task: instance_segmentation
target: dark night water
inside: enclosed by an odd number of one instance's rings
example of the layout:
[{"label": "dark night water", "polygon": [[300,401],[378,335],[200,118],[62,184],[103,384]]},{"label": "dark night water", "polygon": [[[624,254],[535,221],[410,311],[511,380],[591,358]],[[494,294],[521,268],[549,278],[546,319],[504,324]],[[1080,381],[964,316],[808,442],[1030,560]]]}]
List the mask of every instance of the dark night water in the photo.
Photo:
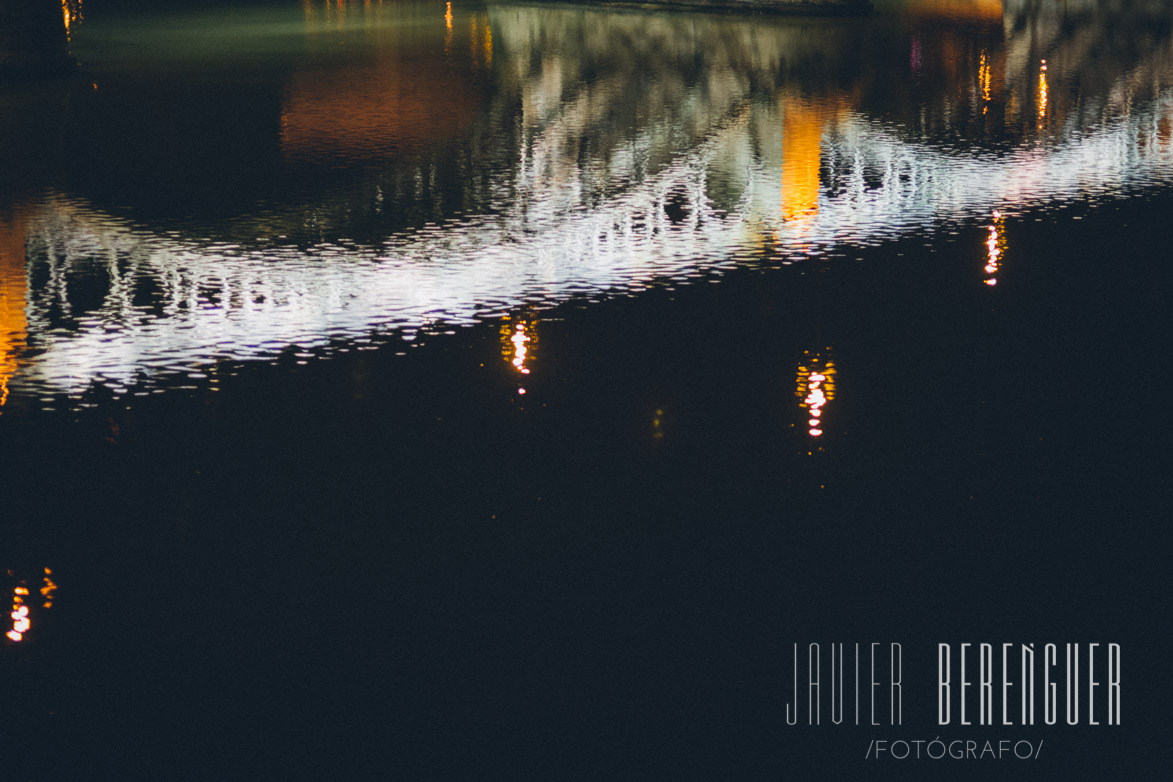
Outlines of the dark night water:
[{"label": "dark night water", "polygon": [[[1173,191],[1173,13],[1161,2],[881,2],[871,19],[830,20],[589,9],[556,5],[335,2],[185,6],[162,12],[94,0],[70,24],[77,79],[0,88],[0,427],[2,588],[28,610],[26,631],[0,648],[5,743],[13,779],[305,778],[550,779],[1160,778],[1167,765],[1168,373]],[[1125,690],[1122,726],[936,726],[936,643],[1103,643],[1123,646]],[[786,726],[795,643],[903,643],[904,717],[902,726]],[[1039,761],[864,761],[871,740],[933,740],[1046,740]]]}]

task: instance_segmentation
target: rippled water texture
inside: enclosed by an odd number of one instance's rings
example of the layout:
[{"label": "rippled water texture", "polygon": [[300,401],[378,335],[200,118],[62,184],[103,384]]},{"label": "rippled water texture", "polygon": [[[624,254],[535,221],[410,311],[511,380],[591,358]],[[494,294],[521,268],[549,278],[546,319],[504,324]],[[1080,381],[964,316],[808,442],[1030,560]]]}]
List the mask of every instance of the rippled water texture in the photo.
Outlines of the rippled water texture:
[{"label": "rippled water texture", "polygon": [[[1156,0],[915,0],[880,2],[870,18],[833,19],[669,12],[540,3],[67,0],[74,78],[0,85],[0,597],[10,618],[0,630],[0,778],[48,780],[292,779],[553,780],[1154,779],[1168,741],[1168,370],[1173,191],[1173,4]],[[788,725],[794,650],[810,643],[905,643],[904,723],[871,727],[866,714],[891,714],[887,686],[855,726],[829,725],[831,681],[823,680],[821,725]],[[935,652],[939,642],[969,642],[972,711],[979,644],[1037,644],[1037,724],[938,727]],[[1043,726],[1045,643],[1123,647],[1123,725]],[[864,760],[868,739],[928,741],[1046,739],[1040,760]]]},{"label": "rippled water texture", "polygon": [[0,369],[11,398],[80,394],[100,383],[120,394],[166,375],[204,376],[217,363],[271,357],[290,346],[314,356],[375,339],[439,331],[577,297],[594,298],[707,277],[733,266],[791,264],[943,225],[1011,219],[1022,212],[1167,184],[1173,174],[1173,64],[1169,10],[1161,4],[1007,2],[883,4],[871,19],[843,21],[610,11],[566,6],[310,2],[263,8],[168,12],[74,20],[70,35],[84,77],[61,88],[4,92],[22,118],[3,124],[5,165],[16,174],[0,183],[0,280],[4,306]]}]

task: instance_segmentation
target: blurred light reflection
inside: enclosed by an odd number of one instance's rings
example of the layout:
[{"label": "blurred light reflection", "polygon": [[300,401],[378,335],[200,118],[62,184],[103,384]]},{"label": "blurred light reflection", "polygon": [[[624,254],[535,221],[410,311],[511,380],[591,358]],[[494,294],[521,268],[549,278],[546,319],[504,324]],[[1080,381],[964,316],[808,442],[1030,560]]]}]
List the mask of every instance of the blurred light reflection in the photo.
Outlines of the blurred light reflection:
[{"label": "blurred light reflection", "polygon": [[1040,65],[1038,85],[1038,115],[1040,123],[1040,128],[1042,122],[1046,117],[1048,101],[1047,67],[1046,60],[1042,60]]},{"label": "blurred light reflection", "polygon": [[27,277],[25,253],[25,228],[18,214],[10,217],[0,213],[0,409],[7,403],[9,392],[9,382],[19,369],[19,358],[26,342],[28,326],[26,313],[27,299]]},{"label": "blurred light reflection", "polygon": [[[657,281],[699,279],[731,266],[796,262],[820,249],[879,243],[954,221],[987,225],[993,207],[1008,216],[1072,199],[1088,200],[1173,180],[1173,92],[1137,90],[1135,84],[1173,84],[1169,47],[1111,52],[1113,69],[1100,72],[1101,60],[1081,60],[1063,25],[1097,36],[1097,19],[1017,3],[918,3],[932,19],[960,19],[947,46],[916,29],[874,44],[888,59],[873,74],[851,69],[858,34],[838,25],[814,34],[804,26],[764,20],[502,6],[474,13],[435,3],[422,26],[400,5],[336,1],[289,10],[310,66],[283,73],[268,114],[276,181],[304,187],[289,197],[275,191],[226,220],[157,223],[68,192],[51,192],[13,217],[0,211],[0,403],[16,394],[78,393],[96,382],[120,394],[160,376],[201,374],[217,362],[267,359],[290,346],[327,355],[335,343],[495,320],[528,306],[644,289]],[[533,368],[534,334],[513,324],[503,347],[519,372]],[[957,96],[990,111],[979,136],[971,136],[955,105]],[[986,266],[1002,265],[1003,226],[994,224]],[[878,82],[898,97],[890,111],[875,109]],[[356,46],[346,57],[335,56],[340,39]],[[122,168],[107,160],[101,170],[116,180]],[[909,80],[906,55],[925,78]],[[448,35],[457,37],[448,56],[439,53]],[[969,29],[970,17],[991,21]]]},{"label": "blurred light reflection", "polygon": [[536,332],[532,321],[520,320],[515,323],[506,319],[501,326],[501,330],[503,353],[505,358],[515,370],[524,375],[530,374],[531,369],[525,362],[533,360],[532,352],[537,343]]},{"label": "blurred light reflection", "polygon": [[1003,225],[1004,217],[1000,211],[996,210],[992,213],[993,220],[988,227],[988,235],[986,241],[987,254],[986,259],[986,264],[983,269],[986,276],[984,281],[987,286],[993,286],[997,284],[997,274],[1003,261],[1006,243]]},{"label": "blurred light reflection", "polygon": [[800,406],[806,414],[806,423],[808,434],[812,437],[820,437],[824,434],[825,417],[827,405],[835,399],[837,370],[833,361],[818,352],[813,353],[806,351],[802,363],[798,366],[795,395],[800,401]]}]

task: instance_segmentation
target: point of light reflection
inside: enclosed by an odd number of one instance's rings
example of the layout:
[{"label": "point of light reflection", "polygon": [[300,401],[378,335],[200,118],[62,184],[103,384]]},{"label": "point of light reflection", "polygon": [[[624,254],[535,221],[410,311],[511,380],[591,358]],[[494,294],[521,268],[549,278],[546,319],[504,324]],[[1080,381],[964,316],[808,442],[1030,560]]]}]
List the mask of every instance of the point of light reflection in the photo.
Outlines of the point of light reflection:
[{"label": "point of light reflection", "polygon": [[536,331],[532,322],[523,320],[515,322],[507,320],[501,324],[502,350],[503,356],[519,374],[527,375],[531,373],[531,368],[525,364],[533,359],[533,349],[537,343]]},{"label": "point of light reflection", "polygon": [[14,589],[12,604],[12,610],[10,616],[12,620],[12,627],[6,634],[12,641],[21,641],[31,626],[31,621],[28,616],[28,608],[24,601],[28,594],[28,589],[19,586]]},{"label": "point of light reflection", "polygon": [[984,49],[980,54],[979,63],[979,80],[981,92],[981,97],[983,102],[982,113],[985,114],[988,112],[988,105],[991,99],[991,80],[989,59],[987,53]]},{"label": "point of light reflection", "polygon": [[795,396],[800,400],[800,406],[807,415],[808,434],[812,437],[821,437],[824,432],[824,417],[827,405],[835,399],[837,370],[833,361],[819,353],[812,353],[808,351],[804,353],[804,361],[798,366]]},{"label": "point of light reflection", "polygon": [[446,4],[445,20],[446,28],[444,43],[444,52],[449,53],[453,37],[453,19],[451,1]]},{"label": "point of light reflection", "polygon": [[983,269],[986,276],[983,283],[989,286],[993,286],[997,284],[996,276],[1003,262],[1006,244],[1003,224],[1005,219],[1000,211],[996,210],[992,214],[992,221],[988,228],[986,243],[987,252],[986,257],[986,263]]},{"label": "point of light reflection", "polygon": [[1048,98],[1047,67],[1046,60],[1042,60],[1040,65],[1038,89],[1038,115],[1041,127],[1042,122],[1045,118],[1047,110]]},{"label": "point of light reflection", "polygon": [[[32,626],[33,615],[30,603],[30,588],[24,585],[25,581],[20,581],[17,586],[13,587],[10,612],[11,626],[4,635],[14,642],[24,641]],[[42,598],[41,609],[47,609],[52,606],[53,594],[57,589],[57,585],[52,578],[52,571],[48,568],[44,568],[43,580],[39,592]],[[9,577],[14,575],[12,571],[8,571]]]},{"label": "point of light reflection", "polygon": [[84,20],[82,8],[83,6],[83,0],[61,0],[63,18],[67,41],[71,41],[74,24]]},{"label": "point of light reflection", "polygon": [[53,593],[57,590],[57,586],[51,577],[52,571],[48,568],[44,568],[43,586],[39,589],[43,599],[43,608],[49,609],[52,605]]}]

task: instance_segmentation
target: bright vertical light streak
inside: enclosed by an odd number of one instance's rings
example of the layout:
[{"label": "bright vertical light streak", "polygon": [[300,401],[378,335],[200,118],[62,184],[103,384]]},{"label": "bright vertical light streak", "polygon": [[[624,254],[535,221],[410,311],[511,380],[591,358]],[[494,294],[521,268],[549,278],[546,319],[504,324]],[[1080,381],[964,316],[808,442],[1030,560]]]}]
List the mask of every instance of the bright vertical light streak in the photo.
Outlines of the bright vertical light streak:
[{"label": "bright vertical light streak", "polygon": [[980,54],[979,65],[979,81],[981,92],[981,98],[983,102],[982,113],[986,114],[988,110],[988,104],[991,99],[991,80],[989,60],[987,53],[984,49]]},{"label": "bright vertical light streak", "polygon": [[997,284],[996,275],[1002,263],[1005,247],[1005,240],[1003,224],[1004,218],[998,210],[994,210],[992,215],[993,219],[988,227],[986,264],[983,269],[986,275],[984,282],[987,286],[993,286]]},{"label": "bright vertical light streak", "polygon": [[29,629],[31,622],[28,616],[28,608],[25,604],[25,599],[28,595],[28,589],[19,586],[14,589],[12,601],[12,610],[10,614],[12,621],[12,627],[5,635],[15,642],[23,640],[23,636]]},{"label": "bright vertical light streak", "polygon": [[796,396],[801,400],[800,405],[807,415],[808,434],[812,437],[821,437],[824,432],[823,422],[827,404],[835,398],[835,381],[836,369],[834,363],[829,360],[825,362],[819,354],[808,359],[809,367],[805,364],[798,366]]},{"label": "bright vertical light streak", "polygon": [[449,53],[453,36],[453,22],[452,5],[450,1],[446,5],[445,19],[446,27],[444,43],[444,47],[445,53]]},{"label": "bright vertical light streak", "polygon": [[48,568],[44,568],[44,586],[39,589],[44,601],[43,608],[50,608],[52,605],[53,594],[56,590],[57,586],[51,577],[52,571]]},{"label": "bright vertical light streak", "polygon": [[1048,99],[1047,66],[1045,59],[1041,61],[1039,76],[1038,95],[1038,116],[1041,124],[1045,117],[1047,109]]}]

